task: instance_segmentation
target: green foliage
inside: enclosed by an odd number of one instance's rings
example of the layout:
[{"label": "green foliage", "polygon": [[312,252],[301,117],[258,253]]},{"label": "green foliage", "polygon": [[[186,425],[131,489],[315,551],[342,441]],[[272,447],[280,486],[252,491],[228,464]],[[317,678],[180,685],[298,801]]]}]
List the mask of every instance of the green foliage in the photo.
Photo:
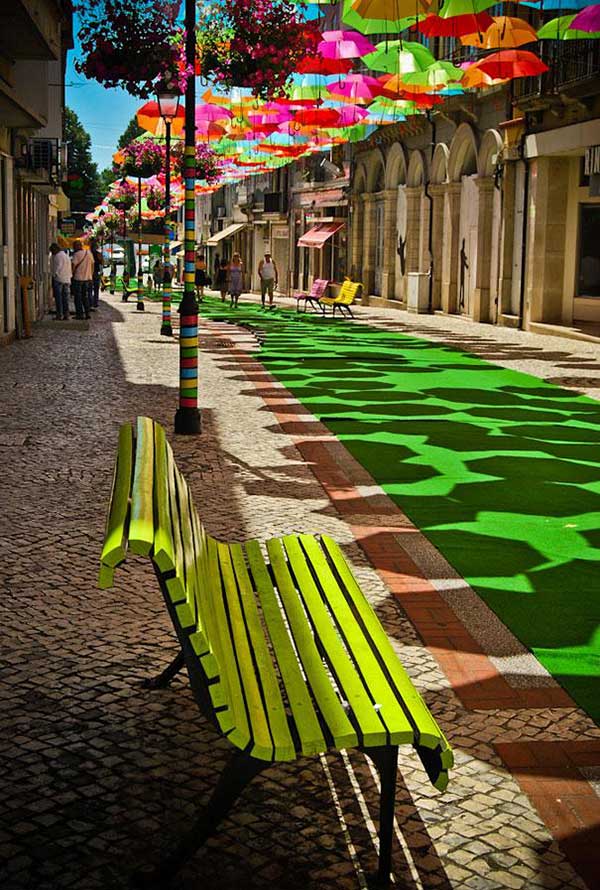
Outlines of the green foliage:
[{"label": "green foliage", "polygon": [[81,123],[76,113],[67,107],[64,114],[63,138],[68,144],[69,159],[68,180],[64,186],[64,190],[71,200],[71,207],[73,211],[91,212],[100,199],[100,183],[96,164],[92,161],[91,148],[91,138]]},{"label": "green foliage", "polygon": [[133,116],[130,121],[125,130],[118,140],[117,145],[118,149],[121,149],[130,144],[135,139],[144,133],[144,129],[138,125],[136,116]]},{"label": "green foliage", "polygon": [[111,167],[107,167],[100,172],[99,177],[99,184],[100,192],[102,197],[106,196],[109,190],[110,185],[115,181],[116,175]]}]

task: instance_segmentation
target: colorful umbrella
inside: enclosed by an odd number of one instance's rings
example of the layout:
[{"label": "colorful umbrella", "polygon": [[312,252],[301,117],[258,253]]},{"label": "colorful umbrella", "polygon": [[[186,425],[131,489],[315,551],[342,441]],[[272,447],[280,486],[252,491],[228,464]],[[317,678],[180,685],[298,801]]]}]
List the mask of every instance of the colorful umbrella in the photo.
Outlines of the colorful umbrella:
[{"label": "colorful umbrella", "polygon": [[353,61],[350,59],[328,59],[318,56],[307,56],[298,64],[297,69],[298,73],[305,74],[309,74],[330,75],[347,73],[353,68]]},{"label": "colorful umbrella", "polygon": [[422,90],[426,91],[439,90],[451,82],[457,83],[461,81],[464,75],[464,71],[456,67],[449,62],[437,61],[432,64],[422,71],[418,71],[402,75],[402,81],[408,89],[418,92]]},{"label": "colorful umbrella", "polygon": [[372,70],[382,71],[394,74],[407,73],[418,70],[423,70],[435,62],[435,57],[427,47],[420,43],[412,41],[394,40],[390,41],[383,41],[377,44],[375,52],[369,54],[362,59],[363,63]]},{"label": "colorful umbrella", "polygon": [[508,16],[493,17],[493,24],[489,26],[483,35],[477,33],[461,36],[460,40],[463,45],[475,46],[482,49],[515,48],[532,42],[536,42],[538,38],[534,29],[531,25],[522,19]]},{"label": "colorful umbrella", "polygon": [[370,102],[384,91],[380,82],[376,78],[361,74],[350,74],[342,81],[337,81],[328,85],[326,89],[330,93],[335,96],[341,96],[346,98],[357,104],[361,103]]},{"label": "colorful umbrella", "polygon": [[[384,33],[397,34],[409,27],[416,21],[417,17],[413,15],[397,19],[391,18],[384,20],[378,19],[364,18],[355,11],[352,6],[353,0],[344,0],[342,18],[342,22],[349,27],[363,34],[380,34]],[[390,17],[395,13],[390,9]]]},{"label": "colorful umbrella", "polygon": [[387,21],[395,21],[403,17],[425,15],[430,12],[435,12],[438,4],[430,0],[353,0],[352,7],[361,17]]},{"label": "colorful umbrella", "polygon": [[428,37],[459,37],[466,34],[476,33],[483,33],[494,23],[492,18],[487,12],[483,11],[478,13],[468,13],[447,18],[433,15],[427,16],[425,20],[419,23],[418,27],[421,33]]},{"label": "colorful umbrella", "polygon": [[[161,117],[158,102],[154,101],[149,101],[142,106],[136,114],[138,125],[154,135],[165,135],[166,130],[163,118]],[[183,130],[185,119],[185,111],[183,107],[180,107],[171,125],[171,131],[172,135],[179,135]]]},{"label": "colorful umbrella", "polygon": [[196,106],[195,111],[195,119],[197,124],[200,121],[223,121],[234,116],[230,110],[222,106],[211,103],[207,103]]},{"label": "colorful umbrella", "polygon": [[503,50],[486,57],[478,63],[479,69],[493,78],[515,79],[520,77],[537,76],[548,71],[548,66],[532,52],[521,50]]},{"label": "colorful umbrella", "polygon": [[600,5],[589,6],[576,15],[572,22],[571,27],[594,35],[600,31]]},{"label": "colorful umbrella", "polygon": [[590,39],[600,35],[596,33],[592,33],[582,30],[578,30],[571,28],[576,17],[576,14],[571,14],[558,17],[549,21],[540,28],[537,33],[538,39],[572,40],[585,39]]},{"label": "colorful umbrella", "polygon": [[302,126],[335,127],[341,119],[340,113],[334,109],[326,108],[317,108],[315,109],[303,109],[295,113],[295,121]]},{"label": "colorful umbrella", "polygon": [[375,50],[375,47],[360,33],[353,31],[334,30],[322,32],[322,41],[318,44],[318,51],[324,58],[337,59],[359,58]]}]

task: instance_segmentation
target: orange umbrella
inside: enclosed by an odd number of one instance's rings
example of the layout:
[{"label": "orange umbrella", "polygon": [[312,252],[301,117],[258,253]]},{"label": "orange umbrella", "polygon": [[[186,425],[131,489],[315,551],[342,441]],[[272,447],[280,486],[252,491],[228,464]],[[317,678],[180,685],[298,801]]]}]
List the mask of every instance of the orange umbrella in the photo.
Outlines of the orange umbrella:
[{"label": "orange umbrella", "polygon": [[461,86],[465,88],[487,88],[507,82],[507,78],[492,78],[478,67],[478,63],[475,63],[466,70],[465,75],[461,82]]},{"label": "orange umbrella", "polygon": [[489,26],[483,35],[476,33],[460,36],[462,45],[474,46],[482,49],[515,48],[538,40],[535,29],[525,21],[519,18],[506,16],[493,17],[493,24]]},{"label": "orange umbrella", "polygon": [[[142,106],[136,114],[138,125],[142,128],[157,136],[164,136],[166,131],[164,121],[160,114],[158,102],[154,101],[149,101]],[[185,121],[185,111],[183,107],[179,107],[175,118],[172,122],[171,131],[174,136],[180,135],[183,129]]]}]

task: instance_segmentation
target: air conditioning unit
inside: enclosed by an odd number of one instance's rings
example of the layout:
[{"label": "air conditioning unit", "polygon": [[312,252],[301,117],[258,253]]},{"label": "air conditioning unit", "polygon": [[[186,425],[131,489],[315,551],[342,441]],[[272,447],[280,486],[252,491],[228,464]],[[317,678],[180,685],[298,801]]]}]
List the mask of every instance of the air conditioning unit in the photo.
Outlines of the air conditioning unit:
[{"label": "air conditioning unit", "polygon": [[226,215],[226,210],[225,206],[218,206],[216,209],[216,217],[219,219],[224,218]]},{"label": "air conditioning unit", "polygon": [[429,291],[430,273],[422,273],[412,272],[407,274],[407,311],[421,314],[429,312]]}]

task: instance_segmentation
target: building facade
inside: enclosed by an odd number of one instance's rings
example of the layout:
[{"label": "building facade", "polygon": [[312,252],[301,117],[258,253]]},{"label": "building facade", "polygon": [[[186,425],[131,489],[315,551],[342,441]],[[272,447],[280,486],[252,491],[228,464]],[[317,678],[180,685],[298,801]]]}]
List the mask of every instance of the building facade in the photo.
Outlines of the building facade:
[{"label": "building facade", "polygon": [[68,207],[61,189],[64,154],[62,143],[66,51],[72,46],[72,12],[69,0],[12,0],[0,8],[0,343],[27,332],[30,323],[43,317],[50,302],[51,290],[48,272],[48,247],[57,234],[58,213]]}]

